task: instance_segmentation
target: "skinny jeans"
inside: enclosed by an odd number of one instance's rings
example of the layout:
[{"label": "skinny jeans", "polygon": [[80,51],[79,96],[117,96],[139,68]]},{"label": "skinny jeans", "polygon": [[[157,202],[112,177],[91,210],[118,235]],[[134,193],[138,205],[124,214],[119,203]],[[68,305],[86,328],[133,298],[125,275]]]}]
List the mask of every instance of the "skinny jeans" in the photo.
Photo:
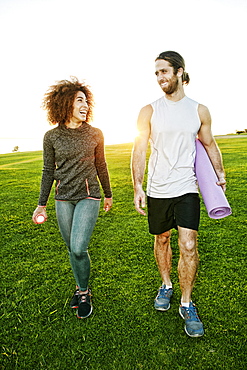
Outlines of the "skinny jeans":
[{"label": "skinny jeans", "polygon": [[88,284],[90,273],[90,257],[88,253],[88,247],[91,236],[98,217],[100,205],[100,201],[92,199],[84,199],[79,201],[56,201],[55,205],[58,224],[61,235],[68,248],[70,262],[75,280],[80,290],[85,291],[88,289]]}]

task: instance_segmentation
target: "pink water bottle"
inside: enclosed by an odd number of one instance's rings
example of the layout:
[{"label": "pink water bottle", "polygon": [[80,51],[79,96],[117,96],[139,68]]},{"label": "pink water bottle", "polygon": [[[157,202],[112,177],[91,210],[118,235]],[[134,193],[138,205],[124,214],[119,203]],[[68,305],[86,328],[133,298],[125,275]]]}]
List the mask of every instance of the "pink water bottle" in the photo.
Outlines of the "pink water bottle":
[{"label": "pink water bottle", "polygon": [[46,217],[42,214],[38,214],[34,217],[36,218],[34,219],[36,224],[41,224],[45,222],[46,221]]}]

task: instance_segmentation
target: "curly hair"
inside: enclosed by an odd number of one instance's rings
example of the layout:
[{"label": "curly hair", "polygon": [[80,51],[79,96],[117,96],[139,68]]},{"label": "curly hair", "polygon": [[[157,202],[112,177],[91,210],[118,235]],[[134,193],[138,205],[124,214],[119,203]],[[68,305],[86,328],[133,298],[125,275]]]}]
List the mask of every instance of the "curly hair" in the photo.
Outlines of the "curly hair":
[{"label": "curly hair", "polygon": [[71,81],[65,80],[58,81],[55,85],[50,86],[50,87],[44,96],[42,103],[42,108],[47,111],[47,116],[48,122],[52,125],[58,124],[59,125],[63,125],[70,120],[73,114],[73,105],[75,97],[78,91],[82,91],[86,96],[87,102],[89,108],[86,119],[87,123],[93,120],[93,114],[94,98],[89,86],[85,85],[85,83],[80,83],[76,77],[71,77]]}]

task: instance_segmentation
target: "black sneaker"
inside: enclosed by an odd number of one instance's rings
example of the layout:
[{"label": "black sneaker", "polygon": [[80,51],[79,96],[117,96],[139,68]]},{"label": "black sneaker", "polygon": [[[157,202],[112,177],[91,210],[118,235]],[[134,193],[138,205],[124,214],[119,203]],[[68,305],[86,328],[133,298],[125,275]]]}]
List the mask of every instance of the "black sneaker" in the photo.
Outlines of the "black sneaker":
[{"label": "black sneaker", "polygon": [[92,290],[88,289],[88,293],[79,295],[79,304],[77,312],[77,317],[80,318],[87,318],[92,312],[93,308],[91,302],[91,291]]},{"label": "black sneaker", "polygon": [[75,289],[77,290],[75,291],[70,303],[70,307],[73,308],[78,308],[79,302],[79,289]]}]

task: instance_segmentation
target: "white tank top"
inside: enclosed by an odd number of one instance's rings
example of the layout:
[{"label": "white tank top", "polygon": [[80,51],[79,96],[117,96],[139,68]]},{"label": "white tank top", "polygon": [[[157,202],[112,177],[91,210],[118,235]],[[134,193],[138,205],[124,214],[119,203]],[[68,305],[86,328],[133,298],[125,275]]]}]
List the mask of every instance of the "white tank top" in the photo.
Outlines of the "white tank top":
[{"label": "white tank top", "polygon": [[195,140],[201,124],[198,112],[198,103],[186,96],[179,101],[174,102],[162,97],[151,104],[153,108],[153,112],[151,120],[151,133],[150,137],[151,147],[151,153],[148,166],[148,172],[147,195],[156,198],[167,198],[180,196],[187,193],[198,193],[194,168],[195,156]]}]

